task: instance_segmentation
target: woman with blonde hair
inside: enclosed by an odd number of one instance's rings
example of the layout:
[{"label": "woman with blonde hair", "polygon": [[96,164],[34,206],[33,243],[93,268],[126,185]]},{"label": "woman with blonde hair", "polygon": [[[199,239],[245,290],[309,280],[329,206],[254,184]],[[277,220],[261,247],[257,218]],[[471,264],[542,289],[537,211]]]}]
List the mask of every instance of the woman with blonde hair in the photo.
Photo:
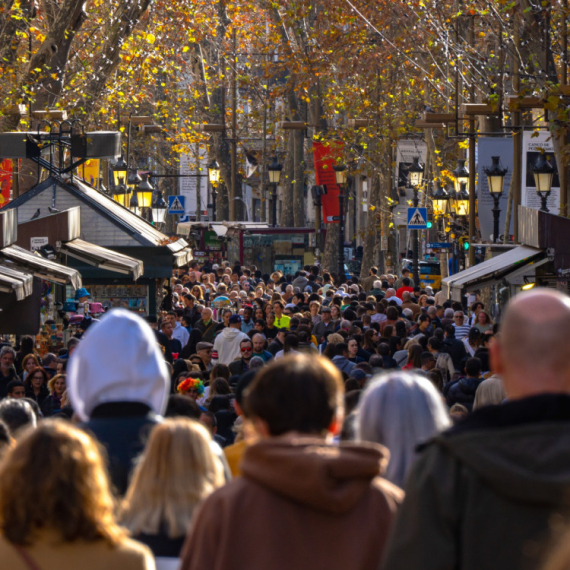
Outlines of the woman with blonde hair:
[{"label": "woman with blonde hair", "polygon": [[62,398],[66,388],[66,378],[65,374],[58,374],[49,380],[47,385],[50,394],[44,401],[41,406],[41,410],[45,417],[49,417],[61,411],[62,405]]},{"label": "woman with blonde hair", "polygon": [[155,566],[151,552],[147,547],[127,538],[125,531],[117,524],[114,514],[114,503],[100,450],[96,442],[86,433],[70,424],[54,420],[45,420],[36,429],[27,431],[4,457],[0,469],[0,557],[2,568],[18,570],[65,568],[80,568],[84,570],[154,570]]},{"label": "woman with blonde hair", "polygon": [[177,567],[177,561],[197,505],[225,482],[222,464],[211,450],[210,435],[204,426],[186,418],[167,419],[152,431],[145,451],[136,467],[122,506],[122,522],[135,539],[149,546],[156,558],[157,568]]}]

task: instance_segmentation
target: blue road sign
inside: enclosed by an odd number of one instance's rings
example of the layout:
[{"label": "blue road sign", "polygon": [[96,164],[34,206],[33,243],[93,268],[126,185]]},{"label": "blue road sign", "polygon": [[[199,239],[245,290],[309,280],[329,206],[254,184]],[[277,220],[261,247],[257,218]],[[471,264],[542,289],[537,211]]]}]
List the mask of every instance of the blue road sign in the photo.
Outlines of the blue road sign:
[{"label": "blue road sign", "polygon": [[427,249],[444,249],[451,248],[452,244],[448,242],[437,242],[429,243],[429,241],[426,245]]},{"label": "blue road sign", "polygon": [[171,196],[168,196],[168,214],[185,214],[185,196],[175,195]]},{"label": "blue road sign", "polygon": [[423,207],[408,207],[408,229],[427,229],[427,208]]}]

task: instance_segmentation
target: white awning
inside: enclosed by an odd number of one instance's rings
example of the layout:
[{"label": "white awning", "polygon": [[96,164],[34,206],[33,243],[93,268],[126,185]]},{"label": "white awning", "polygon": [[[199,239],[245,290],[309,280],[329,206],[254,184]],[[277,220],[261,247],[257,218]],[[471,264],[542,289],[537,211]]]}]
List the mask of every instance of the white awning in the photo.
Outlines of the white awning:
[{"label": "white awning", "polygon": [[139,260],[103,247],[85,241],[80,239],[75,239],[68,242],[64,242],[60,247],[60,251],[65,253],[90,265],[111,271],[128,275],[132,275],[135,281],[142,276],[144,269],[143,262]]},{"label": "white awning", "polygon": [[8,267],[0,264],[0,291],[7,293],[15,293],[18,301],[22,300],[32,294],[33,290],[33,275],[30,273],[26,273],[14,267]]},{"label": "white awning", "polygon": [[69,283],[74,289],[78,289],[82,287],[82,282],[80,273],[76,270],[45,258],[35,252],[31,252],[15,245],[11,245],[0,250],[0,255],[5,257],[32,272],[35,276],[48,281],[64,284]]},{"label": "white awning", "polygon": [[521,271],[527,271],[530,265],[536,267],[549,261],[545,250],[527,246],[519,246],[509,251],[499,255],[442,280],[442,290],[447,298],[461,302],[463,291],[469,291],[477,288],[491,286],[509,276],[513,276]]},{"label": "white awning", "polygon": [[188,264],[192,259],[192,251],[190,248],[186,248],[181,251],[173,253],[174,259],[174,267],[182,267]]}]

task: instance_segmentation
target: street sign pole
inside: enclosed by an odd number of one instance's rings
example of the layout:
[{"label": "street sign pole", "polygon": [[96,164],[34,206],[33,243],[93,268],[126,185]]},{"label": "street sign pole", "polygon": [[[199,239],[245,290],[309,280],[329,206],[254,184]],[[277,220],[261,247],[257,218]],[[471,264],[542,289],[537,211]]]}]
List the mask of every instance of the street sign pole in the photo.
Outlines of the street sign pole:
[{"label": "street sign pole", "polygon": [[[420,237],[419,232],[420,232],[419,228],[414,230],[413,247],[413,274],[414,286],[419,286],[420,281],[419,274],[419,241]],[[418,208],[419,204],[418,189],[415,185],[413,189],[414,191],[413,202],[414,208]]]}]

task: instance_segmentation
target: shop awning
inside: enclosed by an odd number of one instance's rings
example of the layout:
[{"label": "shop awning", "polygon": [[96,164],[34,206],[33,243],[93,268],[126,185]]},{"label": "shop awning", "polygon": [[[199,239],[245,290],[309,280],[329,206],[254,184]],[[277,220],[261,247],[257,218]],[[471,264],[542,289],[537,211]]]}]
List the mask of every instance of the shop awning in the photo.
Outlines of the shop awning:
[{"label": "shop awning", "polygon": [[530,265],[536,267],[548,261],[547,251],[529,246],[519,246],[507,252],[446,278],[442,279],[442,290],[447,298],[461,302],[463,291],[468,291],[482,287],[491,286],[507,277],[514,276],[521,271],[528,271]]},{"label": "shop awning", "polygon": [[76,239],[62,243],[59,250],[72,257],[94,266],[111,271],[128,275],[132,275],[135,281],[142,276],[144,269],[142,261],[114,251],[104,247],[90,243],[80,239]]},{"label": "shop awning", "polygon": [[21,301],[33,293],[33,276],[32,274],[21,271],[15,267],[8,267],[0,264],[0,291],[7,293],[15,293],[17,301]]},{"label": "shop awning", "polygon": [[15,245],[11,245],[0,250],[0,255],[5,257],[15,262],[30,271],[36,276],[47,281],[64,284],[68,283],[75,289],[82,287],[81,275],[77,270],[44,258],[38,254],[29,251]]},{"label": "shop awning", "polygon": [[192,254],[192,250],[189,248],[185,248],[178,252],[173,253],[174,259],[174,266],[178,267],[182,267],[188,264],[193,258]]}]

